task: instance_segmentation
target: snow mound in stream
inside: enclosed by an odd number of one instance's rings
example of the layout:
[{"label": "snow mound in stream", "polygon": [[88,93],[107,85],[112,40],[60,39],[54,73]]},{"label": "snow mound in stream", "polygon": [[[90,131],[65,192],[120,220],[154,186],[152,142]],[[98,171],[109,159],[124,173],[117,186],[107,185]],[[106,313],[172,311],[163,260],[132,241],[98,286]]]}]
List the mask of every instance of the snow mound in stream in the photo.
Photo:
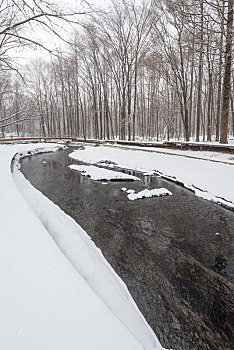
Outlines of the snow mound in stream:
[{"label": "snow mound in stream", "polygon": [[168,195],[172,195],[172,193],[168,190],[164,188],[154,189],[150,190],[146,189],[136,193],[135,190],[126,190],[126,188],[122,188],[123,191],[128,193],[127,198],[132,201],[136,200],[137,199],[147,198],[154,197],[159,197]]},{"label": "snow mound in stream", "polygon": [[82,173],[82,175],[90,177],[92,180],[107,181],[141,181],[138,177],[120,172],[107,169],[101,168],[95,166],[77,165],[69,165],[69,168],[73,170],[78,171]]}]

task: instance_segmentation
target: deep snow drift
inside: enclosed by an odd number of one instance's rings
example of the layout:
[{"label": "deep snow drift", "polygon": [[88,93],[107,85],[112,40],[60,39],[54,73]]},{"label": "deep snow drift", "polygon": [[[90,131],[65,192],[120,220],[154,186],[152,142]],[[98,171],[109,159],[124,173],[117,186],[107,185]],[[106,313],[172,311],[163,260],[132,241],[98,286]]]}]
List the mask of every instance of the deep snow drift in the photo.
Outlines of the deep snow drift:
[{"label": "deep snow drift", "polygon": [[[117,166],[121,168],[131,169],[152,174],[153,172],[175,182],[181,183],[187,188],[194,191],[195,195],[205,199],[222,205],[234,210],[234,165],[212,162],[205,160],[187,158],[174,155],[140,151],[141,150],[126,150],[113,147],[107,147],[103,146],[95,147],[88,146],[81,150],[73,151],[70,155],[71,158],[88,163],[102,165],[104,161],[106,166],[110,163],[111,167]],[[199,157],[199,150],[197,154]]]},{"label": "deep snow drift", "polygon": [[10,168],[12,159],[16,153],[20,153],[17,158],[44,151],[55,151],[60,147],[53,144],[30,144],[18,145],[0,146],[0,179],[1,206],[0,235],[0,274],[1,278],[0,299],[0,348],[6,350],[65,350],[81,349],[86,350],[113,350],[162,349],[157,339],[134,303],[126,287],[107,262],[86,233],[69,217],[31,185],[15,167],[13,175],[18,187],[28,200],[25,200],[13,180]]}]

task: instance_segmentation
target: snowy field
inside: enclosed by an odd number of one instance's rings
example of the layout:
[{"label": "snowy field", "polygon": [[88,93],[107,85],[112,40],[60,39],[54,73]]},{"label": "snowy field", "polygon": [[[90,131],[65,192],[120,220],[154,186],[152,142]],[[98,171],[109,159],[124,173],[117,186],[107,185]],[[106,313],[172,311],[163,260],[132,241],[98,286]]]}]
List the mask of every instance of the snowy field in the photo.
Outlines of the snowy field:
[{"label": "snowy field", "polygon": [[[81,150],[73,151],[70,155],[71,158],[91,164],[95,164],[108,166],[112,168],[117,167],[135,170],[150,174],[154,173],[172,181],[182,184],[187,188],[194,191],[195,195],[205,199],[222,205],[234,210],[234,165],[212,162],[205,160],[189,158],[175,155],[151,152],[147,152],[139,150],[127,150],[115,147],[104,147],[106,146],[92,147],[88,146]],[[200,152],[194,152],[198,157]]]},{"label": "snowy field", "polygon": [[[53,144],[29,144],[25,145],[0,145],[0,181],[1,204],[0,249],[0,274],[1,278],[0,299],[0,348],[6,350],[75,350],[79,349],[86,350],[145,350],[162,349],[156,337],[137,308],[126,287],[107,262],[100,251],[78,224],[38,191],[32,187],[17,168],[18,160],[22,157],[41,152],[58,150],[61,146]],[[13,167],[13,178],[11,171],[12,158],[16,155]]]}]

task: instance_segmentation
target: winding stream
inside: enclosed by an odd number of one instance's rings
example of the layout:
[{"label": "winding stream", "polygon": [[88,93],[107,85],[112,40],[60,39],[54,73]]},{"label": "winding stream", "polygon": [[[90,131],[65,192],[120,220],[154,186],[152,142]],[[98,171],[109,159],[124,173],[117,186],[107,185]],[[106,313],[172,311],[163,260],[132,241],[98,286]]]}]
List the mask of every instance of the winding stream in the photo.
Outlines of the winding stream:
[{"label": "winding stream", "polygon": [[[197,197],[190,191],[156,176],[147,176],[131,171],[126,172],[141,178],[140,182],[111,182],[107,184],[91,180],[69,169],[67,165],[79,163],[67,157],[74,148],[69,148],[56,153],[38,155],[24,159],[22,163],[22,172],[31,183],[80,224],[88,233],[118,274],[127,285],[139,308],[163,345],[174,350],[194,349],[229,350],[233,349],[233,293],[234,271],[233,256],[234,212],[228,210]],[[166,187],[174,196],[145,199],[132,202],[127,199],[126,194],[121,190],[122,186],[140,191],[145,188]]]}]

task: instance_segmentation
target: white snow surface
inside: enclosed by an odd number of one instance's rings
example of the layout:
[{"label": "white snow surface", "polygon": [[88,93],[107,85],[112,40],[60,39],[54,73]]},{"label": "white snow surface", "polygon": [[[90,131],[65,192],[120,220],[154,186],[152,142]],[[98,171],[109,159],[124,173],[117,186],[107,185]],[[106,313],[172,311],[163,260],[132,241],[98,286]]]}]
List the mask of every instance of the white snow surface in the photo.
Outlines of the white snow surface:
[{"label": "white snow surface", "polygon": [[120,172],[107,169],[101,168],[94,166],[84,165],[80,165],[72,164],[74,165],[69,165],[69,168],[73,170],[78,171],[82,173],[82,175],[90,177],[93,180],[97,180],[102,181],[106,180],[107,181],[115,180],[136,181],[141,181],[138,177]]},{"label": "white snow surface", "polygon": [[[147,198],[164,196],[167,195],[172,195],[172,193],[168,190],[164,188],[160,188],[158,189],[154,189],[148,190],[150,189],[145,189],[141,191],[136,193],[134,190],[128,190],[127,193],[128,193],[127,198],[132,201],[136,200],[137,199]],[[125,193],[126,191],[122,189]]]},{"label": "white snow surface", "polygon": [[[190,150],[174,149],[165,148],[149,147],[144,147],[144,150],[151,152],[181,156],[197,159],[197,158],[214,162],[222,162],[228,164],[233,164],[234,166],[234,154],[206,151],[194,151]],[[109,145],[109,147],[121,148],[126,149],[138,150],[142,151],[142,147],[138,146],[130,145]]]},{"label": "white snow surface", "polygon": [[[179,157],[175,155],[163,154],[152,152],[148,152],[137,150],[127,150],[111,147],[103,147],[105,146],[93,147],[88,146],[83,150],[73,151],[69,156],[74,159],[93,164],[100,164],[110,162],[112,168],[114,163],[119,167],[131,169],[148,173],[155,173],[173,181],[181,183],[187,188],[194,191],[195,195],[216,203],[221,204],[231,209],[234,209],[234,166],[222,163],[210,162],[206,160],[195,159],[183,157]],[[200,155],[197,150],[196,154]]]},{"label": "white snow surface", "polygon": [[58,150],[60,146],[47,144],[0,145],[0,191],[1,195],[0,210],[0,275],[1,279],[0,298],[0,348],[6,350],[74,350],[78,349],[87,350],[120,350],[137,350],[162,349],[156,337],[135,305],[126,287],[107,262],[86,233],[68,216],[32,186],[15,166],[12,178],[11,169],[11,162],[13,157],[18,154],[17,158],[25,156],[30,152],[34,153]]}]

